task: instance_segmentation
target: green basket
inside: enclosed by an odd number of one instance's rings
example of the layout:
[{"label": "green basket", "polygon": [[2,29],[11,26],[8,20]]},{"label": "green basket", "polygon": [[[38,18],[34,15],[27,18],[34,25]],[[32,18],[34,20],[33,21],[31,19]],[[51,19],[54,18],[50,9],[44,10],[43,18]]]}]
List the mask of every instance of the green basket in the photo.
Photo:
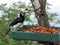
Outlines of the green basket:
[{"label": "green basket", "polygon": [[59,35],[57,34],[44,34],[31,32],[25,32],[15,31],[13,32],[12,33],[12,38],[16,40],[28,40],[37,41],[48,42],[59,43]]}]

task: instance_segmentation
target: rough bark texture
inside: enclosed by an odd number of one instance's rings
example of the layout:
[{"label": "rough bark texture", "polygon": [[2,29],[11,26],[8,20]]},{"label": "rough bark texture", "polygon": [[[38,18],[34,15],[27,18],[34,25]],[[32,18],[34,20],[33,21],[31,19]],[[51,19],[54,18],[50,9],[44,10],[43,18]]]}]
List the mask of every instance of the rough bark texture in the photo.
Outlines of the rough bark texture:
[{"label": "rough bark texture", "polygon": [[[37,10],[34,5],[35,4],[34,1],[36,0],[30,0],[34,9],[35,14],[38,21],[38,24],[42,26],[42,21],[43,19],[43,24],[44,22],[43,26],[49,26],[48,16],[47,15],[45,9],[46,4],[46,0],[38,0],[40,5],[40,6]],[[44,19],[42,17],[43,15]],[[42,19],[40,19],[41,17]],[[38,3],[38,2],[37,1],[37,3]],[[38,6],[39,6],[39,5],[38,4]]]},{"label": "rough bark texture", "polygon": [[[44,26],[50,26],[48,19],[48,14],[47,16],[45,8],[46,6],[46,1],[48,0],[39,0],[41,7],[40,6],[41,10],[40,13],[41,11],[41,16],[39,17],[44,16],[45,20],[44,21]],[[40,23],[40,25],[41,25],[41,24]]]},{"label": "rough bark texture", "polygon": [[[34,3],[33,5],[34,0],[30,0],[34,9],[35,15],[37,19],[39,21],[39,18],[40,12],[37,11],[39,11],[39,7],[38,9],[35,9]],[[38,22],[38,23],[39,23],[39,22]]]}]

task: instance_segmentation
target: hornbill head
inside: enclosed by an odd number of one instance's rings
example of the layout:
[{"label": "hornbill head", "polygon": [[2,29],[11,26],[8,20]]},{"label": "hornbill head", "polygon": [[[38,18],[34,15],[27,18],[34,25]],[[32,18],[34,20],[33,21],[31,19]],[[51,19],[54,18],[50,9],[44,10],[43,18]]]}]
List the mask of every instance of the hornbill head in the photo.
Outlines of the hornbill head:
[{"label": "hornbill head", "polygon": [[27,8],[22,12],[29,13],[29,9]]},{"label": "hornbill head", "polygon": [[29,13],[29,9],[27,7],[26,9],[20,12],[20,16],[23,16],[27,13]]}]

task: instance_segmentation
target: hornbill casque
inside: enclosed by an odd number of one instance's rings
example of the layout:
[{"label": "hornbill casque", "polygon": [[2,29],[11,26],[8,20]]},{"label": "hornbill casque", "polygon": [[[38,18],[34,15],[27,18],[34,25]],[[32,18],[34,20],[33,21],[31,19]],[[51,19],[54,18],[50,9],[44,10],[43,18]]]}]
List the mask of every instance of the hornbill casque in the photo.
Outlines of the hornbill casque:
[{"label": "hornbill casque", "polygon": [[[25,14],[28,13],[28,9],[27,8],[23,11],[21,11],[19,17],[18,17],[12,21],[12,23],[9,25],[9,28],[6,33],[4,34],[7,35],[11,29],[11,28],[17,28],[18,26],[19,28],[22,27],[24,21],[25,20]],[[20,26],[20,27],[19,26]]]}]

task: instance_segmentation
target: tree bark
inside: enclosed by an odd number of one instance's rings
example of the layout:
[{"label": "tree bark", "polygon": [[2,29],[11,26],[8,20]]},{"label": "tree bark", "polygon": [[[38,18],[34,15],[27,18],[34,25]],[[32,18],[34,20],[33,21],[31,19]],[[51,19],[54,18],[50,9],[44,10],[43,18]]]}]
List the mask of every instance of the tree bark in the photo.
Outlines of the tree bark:
[{"label": "tree bark", "polygon": [[[38,21],[38,23],[39,25],[42,26],[42,20],[44,24],[43,24],[43,26],[48,26],[49,28],[50,25],[48,20],[48,15],[46,13],[45,7],[46,7],[46,0],[38,0],[39,1],[40,7],[37,9],[35,8],[35,6],[34,6],[34,0],[30,0],[34,9],[35,15]],[[43,16],[43,18],[41,16]],[[38,3],[38,2],[37,3]],[[38,5],[39,6],[39,5]],[[42,18],[42,19],[41,18]],[[44,19],[43,19],[44,18]]]},{"label": "tree bark", "polygon": [[34,5],[34,3],[33,5],[34,0],[30,0],[34,9],[35,15],[38,21],[38,25],[39,23],[40,18],[39,20],[40,11],[39,13],[38,10],[39,12],[39,7],[37,10]]}]

